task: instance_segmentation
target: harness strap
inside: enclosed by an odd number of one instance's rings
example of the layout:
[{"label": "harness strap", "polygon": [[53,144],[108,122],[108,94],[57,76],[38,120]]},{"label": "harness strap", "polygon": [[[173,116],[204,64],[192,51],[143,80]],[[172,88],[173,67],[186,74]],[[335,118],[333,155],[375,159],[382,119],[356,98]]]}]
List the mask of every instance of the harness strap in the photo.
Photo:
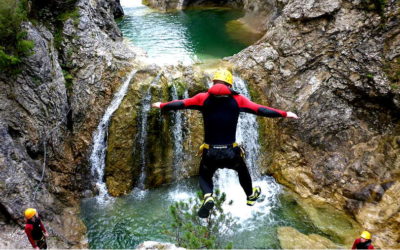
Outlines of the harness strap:
[{"label": "harness strap", "polygon": [[[199,147],[198,156],[201,155],[204,149],[208,149],[212,148],[217,149],[225,149],[230,147],[234,147],[233,148],[240,146],[239,145],[237,142],[233,142],[235,143],[224,145],[212,145],[204,143]],[[243,151],[242,149],[242,153],[243,155]]]},{"label": "harness strap", "polygon": [[223,149],[227,148],[231,146],[234,148],[234,147],[238,147],[240,145],[236,142],[233,142],[235,143],[224,145],[211,145],[204,143],[199,147],[199,150],[202,151],[204,149],[214,148],[219,149]]}]

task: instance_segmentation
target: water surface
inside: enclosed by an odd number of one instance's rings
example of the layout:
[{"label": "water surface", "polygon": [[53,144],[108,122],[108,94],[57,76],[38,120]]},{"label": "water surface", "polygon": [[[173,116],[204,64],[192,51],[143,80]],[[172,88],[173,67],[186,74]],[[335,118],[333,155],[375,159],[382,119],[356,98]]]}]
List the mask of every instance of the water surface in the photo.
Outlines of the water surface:
[{"label": "water surface", "polygon": [[[198,187],[198,181],[196,177],[176,183],[145,191],[135,190],[129,195],[123,197],[115,198],[103,203],[99,203],[98,199],[94,198],[83,200],[81,208],[81,212],[83,220],[88,229],[89,248],[134,248],[144,241],[152,240],[163,242],[173,242],[173,240],[162,233],[162,225],[169,225],[173,222],[169,212],[169,206],[178,201],[186,201],[191,197],[195,197]],[[245,205],[245,196],[238,182],[227,190],[222,187],[222,191],[227,193],[227,200],[233,200],[233,206],[225,206],[225,211],[231,213],[238,222],[238,226],[233,229],[232,233],[224,236],[224,242],[233,242],[234,248],[280,248],[276,230],[280,226],[291,226],[303,233],[316,233],[324,235],[310,222],[306,214],[293,198],[281,190],[280,186],[270,177],[264,177],[254,182],[262,187],[264,196],[262,201],[251,207]]]},{"label": "water surface", "polygon": [[127,38],[137,47],[141,48],[147,55],[150,61],[160,64],[175,64],[179,62],[189,63],[230,56],[240,51],[251,44],[256,40],[257,36],[249,39],[249,32],[240,25],[233,25],[237,19],[244,15],[243,11],[223,8],[192,9],[180,11],[164,13],[153,10],[141,4],[140,1],[132,1],[129,7],[124,7],[125,16],[118,24],[125,38]]}]

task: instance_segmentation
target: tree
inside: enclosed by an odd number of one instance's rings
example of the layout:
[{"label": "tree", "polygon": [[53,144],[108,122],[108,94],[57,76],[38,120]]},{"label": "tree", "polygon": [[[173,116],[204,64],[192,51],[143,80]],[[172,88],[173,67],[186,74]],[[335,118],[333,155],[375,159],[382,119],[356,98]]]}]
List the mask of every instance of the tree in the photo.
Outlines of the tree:
[{"label": "tree", "polygon": [[[202,195],[198,192],[198,197],[195,199],[190,198],[188,202],[177,202],[170,206],[170,211],[173,221],[170,227],[168,229],[165,225],[163,233],[174,238],[178,246],[191,249],[206,248],[224,248],[231,249],[233,246],[230,241],[226,246],[222,246],[223,242],[223,236],[227,234],[236,225],[236,221],[230,213],[225,213],[222,207],[226,200],[226,194],[217,190],[214,195],[215,201],[215,208],[210,212],[210,216],[206,219],[202,219],[198,217],[197,212],[202,203],[201,199]],[[229,201],[228,205],[232,205],[233,201]]]},{"label": "tree", "polygon": [[27,34],[21,27],[22,22],[27,20],[27,0],[1,0],[0,3],[0,70],[6,72],[16,72],[18,71],[14,68],[21,63],[21,58],[27,56],[31,55],[34,44],[33,42],[25,39]]}]

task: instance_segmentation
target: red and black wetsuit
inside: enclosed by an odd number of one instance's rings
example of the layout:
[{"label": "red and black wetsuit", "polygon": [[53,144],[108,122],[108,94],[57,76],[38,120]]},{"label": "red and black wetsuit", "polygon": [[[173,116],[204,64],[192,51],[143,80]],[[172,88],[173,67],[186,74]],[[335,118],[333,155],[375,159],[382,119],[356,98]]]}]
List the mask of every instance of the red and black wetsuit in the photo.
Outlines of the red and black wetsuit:
[{"label": "red and black wetsuit", "polygon": [[[286,112],[257,104],[237,93],[224,84],[215,84],[205,93],[198,94],[191,98],[163,103],[160,106],[163,111],[169,110],[188,109],[194,109],[202,112],[204,124],[204,143],[211,145],[209,150],[203,150],[203,156],[200,167],[200,184],[201,188],[204,193],[212,193],[213,188],[212,177],[215,172],[218,168],[228,168],[236,170],[239,175],[239,180],[248,197],[252,194],[252,185],[250,175],[243,159],[240,154],[240,149],[237,147],[233,149],[232,145],[236,140],[236,130],[240,111],[266,117],[286,117]],[[214,150],[213,145],[226,145],[232,149],[222,150]]]},{"label": "red and black wetsuit", "polygon": [[374,249],[373,245],[371,244],[371,240],[366,240],[365,242],[361,242],[361,238],[359,238],[355,240],[353,244],[352,249]]},{"label": "red and black wetsuit", "polygon": [[25,231],[31,244],[33,248],[39,247],[41,249],[47,249],[47,245],[46,240],[44,236],[44,233],[46,233],[46,230],[43,224],[40,219],[41,218],[36,218],[35,220],[29,219],[25,226]]}]

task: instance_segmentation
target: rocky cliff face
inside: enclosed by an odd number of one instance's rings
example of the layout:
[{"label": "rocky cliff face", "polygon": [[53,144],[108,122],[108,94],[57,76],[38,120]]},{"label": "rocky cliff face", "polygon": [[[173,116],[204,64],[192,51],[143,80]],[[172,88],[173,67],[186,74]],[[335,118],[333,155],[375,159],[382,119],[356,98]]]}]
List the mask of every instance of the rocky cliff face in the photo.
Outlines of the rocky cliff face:
[{"label": "rocky cliff face", "polygon": [[[78,1],[69,13],[60,13],[56,16],[47,15],[48,20],[41,19],[33,24],[29,22],[23,24],[30,40],[34,41],[35,46],[33,55],[25,59],[21,73],[16,76],[7,76],[0,72],[0,135],[1,139],[0,152],[0,226],[5,233],[0,236],[0,247],[29,248],[30,245],[23,233],[15,228],[17,224],[23,225],[23,210],[28,207],[36,207],[41,214],[45,224],[54,238],[50,238],[50,247],[72,247],[85,246],[84,232],[85,228],[78,218],[79,198],[82,191],[88,187],[87,178],[89,171],[87,160],[92,133],[114,89],[118,86],[125,74],[128,67],[132,67],[133,53],[128,50],[122,41],[121,34],[114,21],[114,15],[118,14],[119,3],[115,1],[97,0],[95,1]],[[58,25],[53,25],[49,20],[58,20]],[[33,1],[32,10],[37,2]],[[52,12],[48,5],[46,10]]]},{"label": "rocky cliff face", "polygon": [[275,1],[276,10],[266,19],[268,28],[266,33],[260,41],[229,60],[236,65],[237,71],[249,81],[254,92],[261,93],[269,105],[296,112],[302,118],[296,121],[287,121],[269,122],[263,126],[263,133],[269,137],[269,143],[265,145],[265,150],[274,153],[267,171],[279,181],[304,197],[309,197],[331,203],[353,215],[364,228],[373,232],[376,246],[396,248],[400,246],[398,190],[400,162],[400,133],[399,128],[400,92],[398,74],[400,27],[398,16],[400,7],[398,1],[387,1],[386,5],[379,1],[289,1]]}]

